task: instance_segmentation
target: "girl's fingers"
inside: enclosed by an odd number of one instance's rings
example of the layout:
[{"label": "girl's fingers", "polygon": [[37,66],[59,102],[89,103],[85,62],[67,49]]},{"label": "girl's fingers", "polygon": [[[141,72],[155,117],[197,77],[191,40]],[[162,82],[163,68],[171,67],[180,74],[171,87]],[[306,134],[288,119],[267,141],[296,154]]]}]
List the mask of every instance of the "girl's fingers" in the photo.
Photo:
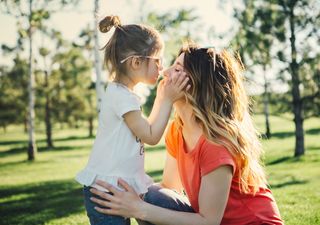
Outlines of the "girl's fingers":
[{"label": "girl's fingers", "polygon": [[177,72],[177,71],[173,72],[172,71],[170,78],[173,84],[175,84],[180,76],[181,72],[182,71]]},{"label": "girl's fingers", "polygon": [[187,76],[178,87],[181,91],[185,86],[186,88],[187,82],[188,84],[189,79]]}]

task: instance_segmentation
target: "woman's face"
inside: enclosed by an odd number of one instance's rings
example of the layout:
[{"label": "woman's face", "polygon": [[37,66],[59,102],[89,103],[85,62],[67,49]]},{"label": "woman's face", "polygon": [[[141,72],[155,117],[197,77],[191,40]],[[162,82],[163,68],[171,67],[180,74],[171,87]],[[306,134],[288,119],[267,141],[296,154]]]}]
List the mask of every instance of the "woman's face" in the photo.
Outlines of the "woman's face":
[{"label": "woman's face", "polygon": [[[184,70],[184,65],[183,67],[184,61],[184,57],[185,53],[182,53],[182,54],[178,56],[173,64],[163,72],[164,79],[172,78],[174,76],[178,76],[182,74],[183,74]],[[180,97],[182,98],[178,100],[175,103],[175,105],[180,102],[181,103],[185,103],[185,99],[184,97]]]},{"label": "woman's face", "polygon": [[185,55],[183,52],[182,54],[178,56],[173,64],[167,69],[163,72],[165,78],[169,78],[176,74],[179,74],[184,71],[183,63],[184,61],[184,55]]}]

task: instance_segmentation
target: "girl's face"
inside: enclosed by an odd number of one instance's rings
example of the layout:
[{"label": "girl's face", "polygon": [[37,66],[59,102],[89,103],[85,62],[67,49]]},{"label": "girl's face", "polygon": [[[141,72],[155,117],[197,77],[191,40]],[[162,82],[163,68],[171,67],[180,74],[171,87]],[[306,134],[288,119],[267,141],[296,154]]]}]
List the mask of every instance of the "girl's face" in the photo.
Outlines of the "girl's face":
[{"label": "girl's face", "polygon": [[143,83],[151,85],[157,84],[155,83],[157,82],[160,72],[163,70],[162,59],[163,52],[161,51],[160,53],[156,54],[153,56],[148,57],[148,61],[146,61],[146,66],[147,66],[146,70],[144,74],[145,74],[143,78]]}]

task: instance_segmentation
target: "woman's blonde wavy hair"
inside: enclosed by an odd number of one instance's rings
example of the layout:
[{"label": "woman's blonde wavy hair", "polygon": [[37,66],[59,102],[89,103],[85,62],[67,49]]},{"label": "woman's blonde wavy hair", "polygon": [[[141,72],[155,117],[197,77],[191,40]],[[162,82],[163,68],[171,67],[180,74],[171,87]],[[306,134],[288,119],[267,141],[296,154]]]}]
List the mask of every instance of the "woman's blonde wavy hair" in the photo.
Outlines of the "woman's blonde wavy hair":
[{"label": "woman's blonde wavy hair", "polygon": [[[266,183],[265,174],[264,170],[260,162],[260,158],[263,152],[256,129],[254,127],[249,111],[249,101],[243,85],[243,66],[239,57],[234,56],[226,50],[217,53],[214,48],[200,48],[194,45],[189,44],[181,49],[180,54],[184,53],[184,69],[190,79],[191,87],[186,96],[186,101],[191,104],[197,122],[201,124],[205,135],[210,141],[225,146],[234,158],[237,166],[236,175],[239,179],[240,190],[245,193],[256,193],[260,187],[265,187]],[[181,125],[180,118],[177,118]]]}]

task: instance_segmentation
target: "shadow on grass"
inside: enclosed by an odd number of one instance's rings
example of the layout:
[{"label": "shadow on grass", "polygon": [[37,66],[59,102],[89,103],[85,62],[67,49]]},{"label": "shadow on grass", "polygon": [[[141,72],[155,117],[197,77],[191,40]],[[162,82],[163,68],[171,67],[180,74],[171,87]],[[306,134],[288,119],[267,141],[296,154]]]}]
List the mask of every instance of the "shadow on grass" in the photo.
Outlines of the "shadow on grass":
[{"label": "shadow on grass", "polygon": [[275,165],[281,163],[288,162],[290,163],[299,162],[304,159],[300,158],[302,157],[292,157],[287,156],[280,158],[266,163],[267,166],[271,165]]},{"label": "shadow on grass", "polygon": [[148,175],[154,178],[154,177],[161,176],[163,172],[163,170],[156,170],[148,172],[147,173]]},{"label": "shadow on grass", "polygon": [[0,142],[0,146],[10,145],[23,144],[24,144],[28,141],[24,140],[15,140],[13,141],[2,141]]},{"label": "shadow on grass", "polygon": [[[70,141],[75,140],[80,140],[93,139],[93,137],[89,137],[88,135],[84,136],[70,136],[62,138],[54,138],[53,142],[55,143],[56,142]],[[24,144],[28,144],[28,140],[15,140],[13,141],[0,141],[0,146],[13,145]],[[46,139],[37,139],[37,143],[45,143],[46,141]]]},{"label": "shadow on grass", "polygon": [[306,131],[306,135],[307,134],[313,135],[320,134],[320,128],[312,128],[314,129],[310,129]]},{"label": "shadow on grass", "polygon": [[162,169],[160,170],[154,170],[146,173],[150,176],[151,176],[155,183],[156,182],[160,182],[162,179],[163,170]]},{"label": "shadow on grass", "polygon": [[287,156],[285,157],[284,157],[274,160],[270,162],[266,163],[266,165],[274,165],[285,162],[291,159],[293,157],[289,157]]},{"label": "shadow on grass", "polygon": [[51,220],[69,216],[69,215],[77,213],[84,212],[84,208],[81,188],[78,184],[71,180],[62,180],[58,181],[54,181],[32,184],[28,185],[0,187],[0,196],[1,201],[0,206],[1,210],[0,212],[1,224],[19,224],[23,225],[38,224],[44,224]]},{"label": "shadow on grass", "polygon": [[160,151],[165,150],[165,145],[159,145],[155,146],[150,146],[146,147],[146,151],[151,151],[149,152],[156,151]]},{"label": "shadow on grass", "polygon": [[70,136],[63,138],[55,138],[54,141],[58,141],[59,142],[64,141],[79,140],[93,139],[95,137],[90,137],[87,135],[85,136]]},{"label": "shadow on grass", "polygon": [[308,146],[306,151],[313,151],[320,150],[320,146],[310,146],[309,148]]},{"label": "shadow on grass", "polygon": [[279,184],[271,185],[270,185],[272,189],[276,189],[281,188],[292,185],[302,185],[308,183],[308,181],[304,180],[295,180],[295,178],[292,179],[294,180],[284,182]]},{"label": "shadow on grass", "polygon": [[296,134],[293,132],[275,132],[271,134],[271,138],[278,138],[282,139],[294,136]]},{"label": "shadow on grass", "polygon": [[[42,147],[38,147],[38,152],[58,151],[73,150],[78,150],[86,147],[88,146],[78,146],[74,147],[70,146],[58,146],[53,148]],[[1,151],[0,154],[0,158],[3,157],[9,156],[15,154],[22,153],[26,153],[27,155],[27,146],[22,146],[24,147],[13,148],[6,151]]]},{"label": "shadow on grass", "polygon": [[[285,132],[275,132],[271,134],[271,138],[278,138],[282,139],[291,137],[295,136],[295,132],[293,131],[289,131]],[[305,133],[309,135],[319,135],[320,133],[320,128],[314,128],[312,129],[306,130]],[[263,138],[265,138],[264,135],[263,136],[262,134]]]}]

